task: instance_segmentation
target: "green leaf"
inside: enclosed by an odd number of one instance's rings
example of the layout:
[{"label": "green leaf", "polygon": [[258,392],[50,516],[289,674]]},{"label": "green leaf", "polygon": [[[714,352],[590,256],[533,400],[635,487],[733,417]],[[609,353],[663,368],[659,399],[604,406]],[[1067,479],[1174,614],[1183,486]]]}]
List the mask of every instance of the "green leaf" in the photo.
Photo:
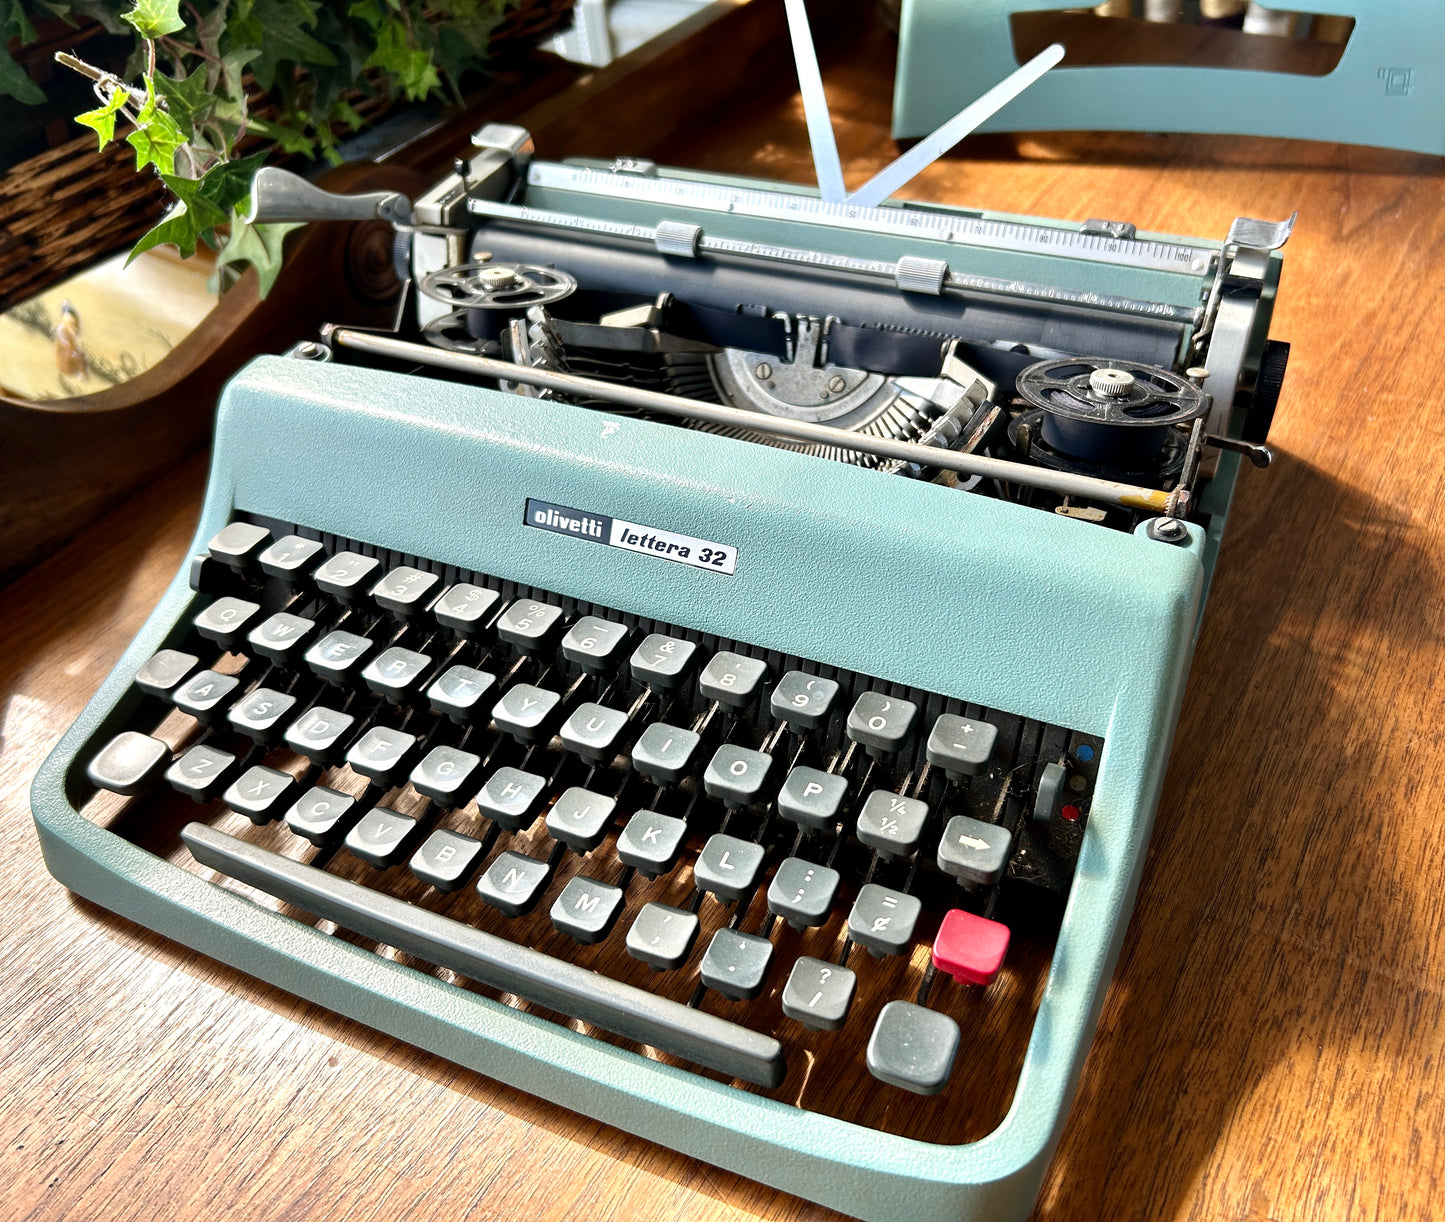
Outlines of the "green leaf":
[{"label": "green leaf", "polygon": [[116,87],[112,92],[108,103],[100,108],[77,115],[75,121],[96,131],[99,137],[99,148],[102,149],[113,140],[117,114],[127,99],[127,91]]},{"label": "green leaf", "polygon": [[421,100],[440,85],[440,80],[429,52],[412,46],[407,42],[405,28],[398,22],[391,22],[380,28],[376,49],[367,61],[366,66],[381,69],[393,77],[411,101]]},{"label": "green leaf", "polygon": [[138,171],[150,164],[156,165],[162,175],[174,174],[175,151],[186,143],[186,138],[169,114],[159,109],[151,80],[147,78],[147,99],[135,121],[136,127],[126,138],[135,150]]},{"label": "green leaf", "polygon": [[203,179],[187,179],[164,173],[161,179],[179,199],[163,220],[140,238],[127,257],[127,265],[143,252],[161,244],[169,243],[175,245],[183,257],[191,257],[195,252],[196,244],[203,234],[226,221],[228,215],[202,192]]},{"label": "green leaf", "polygon": [[251,225],[237,219],[232,225],[230,238],[217,260],[218,266],[232,265],[241,262],[249,262],[257,270],[259,294],[263,299],[267,296],[281,270],[283,242],[286,234],[302,226],[293,223]]},{"label": "green leaf", "polygon": [[215,100],[207,85],[207,66],[203,64],[183,79],[174,79],[158,72],[154,78],[154,86],[158,95],[166,102],[167,113],[182,132],[188,133],[208,117]]},{"label": "green leaf", "polygon": [[276,83],[281,62],[335,66],[336,60],[331,50],[307,31],[316,25],[317,2],[310,0],[238,0],[235,13],[228,26],[228,46],[251,45],[261,48],[251,66],[258,86],[268,92]]},{"label": "green leaf", "polygon": [[136,0],[135,6],[121,15],[122,20],[133,27],[143,39],[154,40],[184,29],[184,22],[179,15],[180,0]]},{"label": "green leaf", "polygon": [[8,53],[4,45],[0,43],[0,95],[8,95],[27,105],[36,105],[46,101],[45,94],[20,65]]},{"label": "green leaf", "polygon": [[314,142],[302,132],[290,126],[280,123],[274,123],[252,119],[249,125],[250,130],[274,141],[279,149],[286,153],[298,153],[311,158],[316,150]]}]

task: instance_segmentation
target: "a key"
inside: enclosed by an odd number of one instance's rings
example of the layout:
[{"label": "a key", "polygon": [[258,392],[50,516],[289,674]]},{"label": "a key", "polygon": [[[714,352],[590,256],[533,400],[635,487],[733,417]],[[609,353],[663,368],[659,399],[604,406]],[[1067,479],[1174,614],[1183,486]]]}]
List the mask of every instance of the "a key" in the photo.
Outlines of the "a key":
[{"label": "a key", "polygon": [[561,727],[559,736],[565,748],[595,763],[605,765],[610,763],[620,749],[622,736],[628,725],[627,712],[594,703],[583,703],[577,708]]},{"label": "a key", "polygon": [[312,578],[318,588],[346,605],[363,598],[374,582],[380,566],[380,560],[348,551],[342,551],[332,556],[313,571]]},{"label": "a key", "polygon": [[710,892],[727,901],[738,900],[750,892],[755,886],[764,861],[765,851],[762,845],[718,832],[711,836],[705,844],[694,866],[694,880],[698,889]]},{"label": "a key", "polygon": [[498,592],[468,583],[456,583],[447,589],[433,606],[432,612],[439,623],[460,637],[471,638],[479,636],[489,621],[491,612],[500,599]]},{"label": "a key", "polygon": [[353,855],[380,869],[388,868],[401,862],[407,854],[418,829],[418,820],[388,808],[377,807],[364,814],[346,835],[344,842],[346,849]]},{"label": "a key", "polygon": [[773,716],[800,733],[814,732],[825,726],[839,689],[838,682],[794,670],[785,673],[771,695],[770,706]]},{"label": "a key", "polygon": [[483,846],[481,841],[449,829],[437,829],[432,833],[411,858],[409,865],[412,872],[418,879],[444,893],[454,892],[462,887],[480,860]]},{"label": "a key", "polygon": [[195,655],[172,649],[161,649],[140,667],[136,674],[134,681],[137,687],[148,695],[165,698],[188,676],[199,663],[199,658]]},{"label": "a key", "polygon": [[988,769],[997,739],[997,729],[992,724],[944,713],[937,718],[926,745],[926,757],[929,763],[942,769],[950,780],[960,780],[968,776],[978,776]]},{"label": "a key", "polygon": [[203,670],[195,674],[172,693],[172,701],[178,709],[194,717],[203,724],[210,725],[220,718],[222,707],[239,685],[238,679],[231,675],[224,675],[212,670]]},{"label": "a key", "polygon": [[618,836],[617,855],[623,863],[636,869],[646,877],[656,877],[672,867],[687,836],[687,825],[684,820],[648,810],[635,812]]},{"label": "a key", "polygon": [[947,972],[963,984],[987,985],[995,978],[1003,963],[1010,939],[1010,930],[1006,925],[961,909],[951,909],[944,917],[934,943],[931,959],[936,970]]},{"label": "a key", "polygon": [[440,580],[437,575],[407,566],[395,566],[371,588],[371,596],[380,607],[399,619],[410,619],[425,611],[432,595]]},{"label": "a key", "polygon": [[498,619],[496,628],[499,639],[514,646],[525,654],[541,654],[549,647],[561,625],[564,613],[561,607],[529,599],[518,599],[509,606]]},{"label": "a key", "polygon": [[795,963],[782,993],[781,1003],[784,1014],[811,1029],[822,1030],[836,1030],[842,1027],[856,990],[856,974],[848,968],[817,958],[802,956]]},{"label": "a key", "polygon": [[429,687],[426,694],[432,708],[460,724],[470,723],[485,708],[484,699],[497,683],[496,675],[459,664],[448,667]]},{"label": "a key", "polygon": [[856,822],[856,834],[859,841],[888,857],[910,856],[916,849],[928,819],[929,805],[921,800],[882,790],[874,790],[867,796]]},{"label": "a key", "polygon": [[820,830],[832,827],[839,819],[847,790],[846,777],[805,766],[798,766],[790,772],[778,794],[777,807],[779,814],[802,827],[812,830]]},{"label": "a key", "polygon": [[409,770],[411,756],[417,743],[416,735],[387,727],[372,727],[346,753],[346,761],[352,770],[387,788],[400,783]]},{"label": "a key", "polygon": [[733,1000],[752,1000],[762,992],[773,953],[773,944],[765,938],[724,928],[715,933],[701,962],[699,976],[705,985]]},{"label": "a key", "polygon": [[997,882],[1002,876],[1008,864],[1012,839],[1007,828],[964,816],[954,816],[949,821],[940,840],[937,853],[937,863],[940,869],[968,884],[987,885]]},{"label": "a key", "polygon": [[369,688],[393,704],[401,704],[418,686],[422,678],[431,668],[432,660],[428,655],[395,646],[383,650],[362,669],[362,678]]},{"label": "a key", "polygon": [[270,532],[265,528],[254,524],[237,521],[227,525],[210,540],[207,549],[211,557],[239,572],[248,566],[270,539]]},{"label": "a key", "polygon": [[883,1006],[867,1046],[866,1062],[870,1072],[881,1081],[921,1095],[935,1095],[944,1088],[951,1073],[961,1038],[957,1024],[947,1015],[910,1002],[895,1000]]},{"label": "a key", "polygon": [[326,847],[339,841],[349,825],[350,816],[355,807],[355,800],[347,794],[321,786],[313,786],[300,797],[287,813],[286,822],[289,829],[319,847]]},{"label": "a key", "polygon": [[828,922],[840,882],[840,874],[833,869],[795,857],[789,857],[779,865],[770,884],[766,897],[769,911],[783,918],[792,928],[818,927]]},{"label": "a key", "polygon": [[539,800],[547,783],[544,777],[511,767],[502,767],[497,770],[476,796],[478,811],[506,830],[515,832],[523,829],[533,821]]},{"label": "a key", "polygon": [[554,926],[580,943],[590,945],[603,940],[610,932],[623,906],[624,892],[619,888],[578,874],[569,881],[553,905],[550,914]]},{"label": "a key", "polygon": [[302,654],[316,627],[315,621],[286,612],[277,612],[256,626],[247,636],[250,652],[283,666],[291,667]]},{"label": "a key", "polygon": [[284,740],[293,750],[318,764],[338,764],[344,761],[345,742],[357,720],[353,715],[317,705],[302,714],[285,731]]},{"label": "a key", "polygon": [[565,658],[589,674],[600,674],[611,670],[619,663],[629,631],[627,625],[595,616],[583,616],[576,621],[563,638],[561,648]]},{"label": "a key", "polygon": [[688,775],[694,767],[700,736],[692,731],[657,722],[646,727],[633,748],[631,758],[633,768],[659,785],[674,783]]},{"label": "a key", "polygon": [[305,655],[305,661],[313,672],[328,682],[341,687],[350,683],[360,671],[362,661],[372,649],[374,644],[370,639],[347,631],[335,630],[328,633],[309,648]]},{"label": "a key", "polygon": [[628,953],[659,971],[677,968],[687,959],[700,927],[698,917],[691,912],[656,902],[649,902],[641,908],[627,934],[626,947]]},{"label": "a key", "polygon": [[704,697],[718,701],[730,708],[741,709],[751,703],[763,686],[768,670],[766,662],[728,651],[720,651],[712,657],[699,675],[699,690]]},{"label": "a key", "polygon": [[295,780],[290,774],[268,767],[256,765],[248,768],[226,789],[222,799],[228,808],[247,817],[259,827],[278,818],[289,805],[295,786]]},{"label": "a key", "polygon": [[194,618],[193,622],[196,629],[201,635],[228,650],[236,650],[247,626],[261,610],[258,603],[228,595],[218,598]]},{"label": "a key", "polygon": [[597,847],[604,837],[616,805],[615,800],[580,787],[571,787],[561,794],[547,815],[545,826],[549,835],[580,853],[586,853]]},{"label": "a key", "polygon": [[646,636],[631,656],[629,666],[635,680],[659,690],[671,691],[681,687],[692,664],[697,647],[693,642],[656,633]]},{"label": "a key", "polygon": [[410,782],[417,791],[435,802],[445,811],[467,804],[470,794],[470,784],[481,764],[481,756],[445,745],[432,748],[410,773]]},{"label": "a key", "polygon": [[917,712],[917,706],[909,701],[870,691],[859,696],[848,716],[846,730],[849,738],[865,747],[869,755],[880,758],[900,750],[910,734]]},{"label": "a key", "polygon": [[288,535],[278,540],[260,554],[259,563],[266,574],[279,580],[289,588],[296,589],[309,584],[310,574],[324,549],[320,541],[306,539],[296,535]]},{"label": "a key", "polygon": [[237,758],[232,754],[205,744],[200,744],[190,748],[174,762],[166,772],[166,778],[173,788],[198,802],[210,802],[224,787]]},{"label": "a key", "polygon": [[228,714],[228,721],[234,729],[259,743],[272,743],[280,740],[282,733],[282,722],[290,715],[296,704],[296,697],[269,688],[259,687],[232,706]]},{"label": "a key", "polygon": [[121,731],[87,765],[87,776],[97,787],[126,796],[138,794],[149,788],[166,769],[170,761],[170,749],[165,742],[135,731]]},{"label": "a key", "polygon": [[848,935],[855,942],[863,946],[875,956],[904,954],[912,940],[915,926],[921,911],[921,902],[914,896],[871,883],[861,887],[848,918]]},{"label": "a key", "polygon": [[524,743],[550,740],[557,709],[561,701],[560,693],[526,684],[516,684],[493,706],[492,715],[498,728]]},{"label": "a key", "polygon": [[718,748],[704,772],[704,786],[708,794],[732,807],[743,808],[762,800],[763,787],[772,763],[772,757],[764,753],[730,744],[724,744]]},{"label": "a key", "polygon": [[478,895],[484,902],[511,917],[523,915],[533,907],[543,891],[550,871],[547,863],[522,854],[508,851],[500,853],[479,879],[476,889]]}]

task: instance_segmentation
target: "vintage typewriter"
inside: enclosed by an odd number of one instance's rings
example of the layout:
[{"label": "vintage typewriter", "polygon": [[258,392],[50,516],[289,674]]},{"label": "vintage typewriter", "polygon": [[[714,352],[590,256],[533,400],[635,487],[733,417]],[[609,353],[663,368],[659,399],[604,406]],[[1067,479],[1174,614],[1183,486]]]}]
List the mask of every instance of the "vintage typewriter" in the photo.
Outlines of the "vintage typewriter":
[{"label": "vintage typewriter", "polygon": [[1123,934],[1141,868],[1203,599],[1241,460],[1260,462],[1288,351],[1267,334],[1287,226],[1240,219],[1221,243],[910,203],[866,205],[783,184],[720,178],[647,163],[543,163],[521,129],[487,125],[456,172],[415,203],[390,194],[341,199],[268,169],[255,182],[259,215],[391,219],[410,295],[391,334],[327,326],[319,339],[248,365],[224,392],[194,556],[35,781],[32,804],[49,868],[73,890],[217,959],[524,1090],[786,1190],[865,1217],[1012,1217],[1027,1213],[1058,1137]]}]

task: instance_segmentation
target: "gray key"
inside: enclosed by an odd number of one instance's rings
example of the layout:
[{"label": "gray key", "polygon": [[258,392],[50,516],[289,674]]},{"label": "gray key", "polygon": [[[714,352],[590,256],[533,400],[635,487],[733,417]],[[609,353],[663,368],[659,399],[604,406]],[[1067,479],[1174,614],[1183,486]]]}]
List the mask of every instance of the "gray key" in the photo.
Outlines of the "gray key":
[{"label": "gray key", "polygon": [[374,582],[380,566],[380,560],[349,551],[343,551],[334,555],[316,568],[312,575],[313,580],[319,589],[345,603],[349,604],[362,598]]},{"label": "gray key", "polygon": [[171,649],[161,649],[137,670],[134,682],[139,689],[149,695],[165,698],[190,674],[199,661],[198,656]]},{"label": "gray key", "polygon": [[928,762],[943,769],[949,779],[957,781],[966,776],[978,776],[987,769],[996,744],[997,730],[992,724],[944,713],[937,718],[926,745],[926,757]]},{"label": "gray key", "polygon": [[346,763],[356,772],[382,785],[389,787],[400,783],[409,770],[411,756],[417,742],[415,735],[386,727],[372,727],[346,753]]},{"label": "gray key", "polygon": [[801,733],[816,731],[825,725],[840,687],[835,681],[795,670],[787,672],[772,693],[770,707],[774,717],[785,722],[793,729]]},{"label": "gray key", "polygon": [[217,599],[195,617],[193,622],[196,629],[203,637],[217,643],[227,650],[235,650],[241,641],[247,625],[260,612],[260,604],[232,596],[224,596]]},{"label": "gray key", "polygon": [[315,621],[286,612],[277,612],[263,621],[248,634],[249,652],[284,666],[294,665],[317,627]]},{"label": "gray key", "polygon": [[227,525],[211,539],[208,545],[208,552],[215,559],[238,571],[243,570],[270,539],[270,532],[265,527],[238,521]]},{"label": "gray key", "polygon": [[306,539],[296,535],[288,535],[278,540],[260,554],[259,560],[261,567],[265,573],[280,580],[289,587],[296,588],[308,583],[310,571],[324,549],[319,541]]},{"label": "gray key", "polygon": [[763,845],[719,833],[711,836],[705,844],[694,866],[694,881],[698,889],[713,893],[723,900],[739,900],[754,888],[763,864],[765,853]]},{"label": "gray key", "polygon": [[497,592],[468,583],[456,583],[444,592],[431,609],[438,622],[460,636],[470,638],[478,636],[485,627],[500,596]]},{"label": "gray key", "polygon": [[554,926],[580,943],[590,945],[603,940],[610,932],[623,907],[624,892],[619,888],[577,874],[569,881],[553,905],[550,914]]},{"label": "gray key", "polygon": [[418,821],[389,808],[378,807],[366,812],[347,834],[344,843],[348,851],[360,859],[378,868],[384,869],[397,864],[405,857],[418,830]]},{"label": "gray key", "polygon": [[1011,837],[1007,828],[964,816],[954,816],[949,821],[940,840],[937,855],[937,864],[941,870],[971,885],[988,885],[999,881],[1007,867],[1011,845]]},{"label": "gray key", "polygon": [[164,772],[170,761],[170,748],[163,741],[135,731],[123,731],[115,736],[91,761],[86,769],[89,780],[98,787],[127,797],[143,792]]},{"label": "gray key", "polygon": [[370,639],[350,632],[337,630],[328,633],[307,650],[304,660],[314,673],[334,685],[343,686],[351,682],[359,671],[362,661],[375,645]]},{"label": "gray key", "polygon": [[550,644],[561,625],[564,614],[561,607],[530,599],[519,599],[511,604],[498,619],[496,628],[499,639],[515,646],[523,653],[534,654],[543,652]]},{"label": "gray key", "polygon": [[697,936],[699,921],[696,915],[688,911],[655,902],[648,902],[639,912],[627,934],[626,947],[628,953],[659,971],[677,968],[685,961]]},{"label": "gray key", "polygon": [[847,780],[842,775],[824,772],[807,766],[798,766],[791,771],[780,790],[777,800],[777,807],[779,814],[802,827],[814,830],[830,829],[839,819],[847,790]]},{"label": "gray key", "polygon": [[448,667],[431,685],[426,692],[431,708],[462,725],[474,720],[478,712],[485,708],[484,699],[497,683],[496,677],[490,673],[459,664]]},{"label": "gray key", "polygon": [[355,800],[345,793],[319,786],[313,786],[291,807],[286,816],[288,829],[319,847],[326,847],[335,843],[341,838],[349,824],[351,814],[355,807]]},{"label": "gray key", "polygon": [[902,748],[910,733],[917,714],[917,706],[909,701],[876,692],[865,692],[858,698],[848,716],[846,728],[848,737],[864,746],[870,756],[878,757],[895,753]]},{"label": "gray key", "polygon": [[516,684],[493,707],[492,716],[500,730],[510,734],[520,742],[525,743],[550,740],[554,714],[561,701],[560,693],[525,684]]},{"label": "gray key", "polygon": [[259,743],[270,743],[279,741],[282,735],[281,722],[289,716],[297,703],[295,697],[269,688],[256,688],[231,708],[228,714],[228,720],[234,729]]},{"label": "gray key", "polygon": [[885,1005],[879,1015],[867,1047],[866,1062],[870,1072],[881,1081],[921,1095],[936,1095],[947,1085],[960,1042],[960,1031],[953,1019],[937,1011],[908,1002],[895,1000]]},{"label": "gray key", "polygon": [[627,625],[593,616],[583,616],[574,623],[562,640],[561,646],[564,657],[588,673],[599,674],[609,671],[619,663],[629,631]]},{"label": "gray key", "polygon": [[524,855],[508,851],[500,853],[479,880],[476,890],[481,900],[510,916],[524,915],[534,905],[545,887],[550,870],[547,863]]},{"label": "gray key", "polygon": [[431,668],[432,660],[428,655],[395,646],[382,650],[362,671],[362,678],[370,689],[394,704],[399,704],[417,688],[424,674]]},{"label": "gray key", "polygon": [[708,794],[725,802],[728,806],[740,808],[762,801],[763,787],[772,763],[772,757],[764,753],[730,744],[725,744],[718,748],[704,772],[704,786]]},{"label": "gray key", "polygon": [[746,707],[760,691],[768,673],[767,665],[763,661],[728,651],[718,651],[709,661],[699,676],[699,690],[704,697],[719,701],[730,708],[739,709]]},{"label": "gray key", "polygon": [[578,787],[572,787],[564,791],[547,815],[545,827],[549,835],[580,853],[589,852],[600,844],[605,835],[616,805],[613,798]]},{"label": "gray key", "polygon": [[188,574],[188,582],[191,589],[197,593],[218,594],[226,592],[237,584],[237,574],[227,566],[205,553],[199,553],[191,557]]},{"label": "gray key", "polygon": [[203,724],[209,725],[219,719],[222,705],[228,700],[239,684],[235,676],[222,674],[212,670],[203,670],[193,676],[172,693],[172,701],[178,709],[194,717]]},{"label": "gray key", "polygon": [[544,777],[511,767],[498,768],[476,797],[479,812],[510,832],[521,830],[533,821],[546,781]]},{"label": "gray key", "polygon": [[752,1000],[762,992],[773,953],[773,945],[768,939],[730,929],[719,929],[714,935],[701,962],[699,974],[704,985],[734,1000]]},{"label": "gray key", "polygon": [[296,752],[307,757],[316,764],[338,764],[344,761],[345,743],[357,719],[352,715],[319,705],[308,710],[295,720],[284,733],[284,741]]},{"label": "gray key", "polygon": [[290,774],[256,764],[246,769],[227,789],[222,799],[231,810],[247,816],[254,824],[263,825],[277,819],[288,806],[295,786],[295,780]]},{"label": "gray key", "polygon": [[199,802],[209,801],[224,788],[236,760],[234,754],[201,744],[192,747],[175,761],[166,772],[166,779],[177,791]]},{"label": "gray key", "polygon": [[928,819],[929,805],[921,800],[882,790],[874,790],[867,797],[857,817],[856,834],[861,842],[888,857],[910,856],[916,849]]},{"label": "gray key", "polygon": [[609,764],[618,752],[623,734],[628,725],[627,712],[588,702],[580,705],[560,728],[559,736],[565,748],[586,759],[599,764]]},{"label": "gray key", "polygon": [[697,750],[701,740],[697,733],[655,721],[646,727],[632,751],[631,758],[633,768],[659,785],[677,782],[689,774],[694,766]]},{"label": "gray key", "polygon": [[417,791],[435,802],[445,811],[463,806],[470,800],[471,783],[481,763],[481,756],[445,745],[435,747],[414,767],[410,775],[410,782]]},{"label": "gray key", "polygon": [[631,656],[629,664],[632,675],[637,681],[661,690],[674,690],[681,687],[692,664],[697,647],[694,643],[654,632],[645,637]]},{"label": "gray key", "polygon": [[795,857],[788,857],[778,867],[767,891],[767,904],[769,911],[783,918],[795,929],[825,925],[830,916],[840,881],[840,874],[833,869]]},{"label": "gray key", "polygon": [[681,819],[648,810],[635,812],[619,835],[617,843],[617,854],[624,864],[634,867],[646,877],[655,877],[671,868],[687,835],[687,824]]},{"label": "gray key", "polygon": [[835,1030],[841,1028],[855,993],[857,980],[855,973],[848,968],[817,958],[802,956],[795,963],[782,993],[782,1009],[785,1014],[809,1028],[819,1030]]},{"label": "gray key", "polygon": [[903,954],[912,941],[915,926],[921,911],[921,903],[916,897],[875,884],[867,884],[861,888],[848,917],[848,934],[851,939],[866,948],[875,956]]},{"label": "gray key", "polygon": [[397,566],[392,569],[371,588],[371,596],[380,607],[400,619],[409,619],[426,610],[432,595],[440,580],[437,575],[407,566]]},{"label": "gray key", "polygon": [[1053,817],[1060,807],[1067,775],[1064,765],[1056,761],[1045,764],[1041,772],[1031,818],[1042,823],[1048,823]]},{"label": "gray key", "polygon": [[449,829],[439,829],[434,831],[410,859],[410,869],[417,878],[444,893],[454,892],[463,886],[481,858],[483,846],[481,841]]}]

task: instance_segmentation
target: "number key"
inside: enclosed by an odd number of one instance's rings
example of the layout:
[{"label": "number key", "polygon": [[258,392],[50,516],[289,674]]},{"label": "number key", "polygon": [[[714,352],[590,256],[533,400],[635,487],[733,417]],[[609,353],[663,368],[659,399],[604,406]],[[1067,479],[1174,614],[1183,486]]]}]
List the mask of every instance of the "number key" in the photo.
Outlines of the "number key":
[{"label": "number key", "polygon": [[694,643],[654,632],[645,638],[631,656],[630,665],[632,674],[637,681],[661,690],[674,690],[680,687],[692,663],[697,647]]},{"label": "number key", "polygon": [[787,672],[771,695],[771,709],[774,717],[785,722],[795,731],[804,733],[820,729],[825,725],[839,688],[835,681],[795,670]]},{"label": "number key", "polygon": [[716,700],[732,708],[741,709],[748,705],[760,689],[767,675],[766,662],[727,651],[720,651],[713,656],[699,676],[699,689],[704,696]]},{"label": "number key", "polygon": [[505,610],[497,622],[497,634],[500,639],[517,647],[521,652],[531,654],[542,653],[554,637],[554,633],[561,623],[564,614],[561,606],[520,598]]},{"label": "number key", "polygon": [[620,659],[622,647],[628,635],[627,625],[593,616],[582,616],[569,630],[563,640],[561,648],[565,658],[589,674],[600,674],[613,668]]},{"label": "number key", "polygon": [[872,691],[860,695],[849,715],[846,728],[848,737],[864,746],[870,755],[877,757],[898,752],[904,744],[912,728],[917,712],[917,706],[909,701]]}]

